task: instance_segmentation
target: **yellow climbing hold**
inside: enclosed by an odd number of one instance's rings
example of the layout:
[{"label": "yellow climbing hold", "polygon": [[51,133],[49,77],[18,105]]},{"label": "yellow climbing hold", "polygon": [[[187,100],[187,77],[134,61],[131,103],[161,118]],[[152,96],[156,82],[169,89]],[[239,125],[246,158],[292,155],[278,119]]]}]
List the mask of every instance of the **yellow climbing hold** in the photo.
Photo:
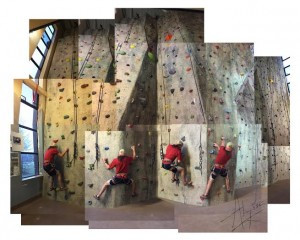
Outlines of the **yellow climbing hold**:
[{"label": "yellow climbing hold", "polygon": [[169,105],[165,105],[165,108],[168,109],[169,107]]},{"label": "yellow climbing hold", "polygon": [[66,58],[66,62],[70,62],[70,59],[68,58]]},{"label": "yellow climbing hold", "polygon": [[240,73],[241,76],[244,76],[244,73]]},{"label": "yellow climbing hold", "polygon": [[130,47],[132,49],[133,49],[137,46],[135,44],[131,44]]},{"label": "yellow climbing hold", "polygon": [[100,60],[100,58],[96,58],[96,62],[99,62]]},{"label": "yellow climbing hold", "polygon": [[80,57],[79,56],[78,61],[82,61],[82,58]]},{"label": "yellow climbing hold", "polygon": [[270,83],[274,83],[274,80],[272,79],[269,80]]}]

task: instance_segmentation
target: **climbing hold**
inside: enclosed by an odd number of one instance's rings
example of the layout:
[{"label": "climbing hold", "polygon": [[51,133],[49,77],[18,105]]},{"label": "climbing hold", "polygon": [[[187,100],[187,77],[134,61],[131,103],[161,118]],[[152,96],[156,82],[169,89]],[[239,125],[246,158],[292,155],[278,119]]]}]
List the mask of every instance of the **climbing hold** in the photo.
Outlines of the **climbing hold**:
[{"label": "climbing hold", "polygon": [[218,91],[216,87],[215,89],[214,87],[213,92],[217,92]]},{"label": "climbing hold", "polygon": [[85,158],[86,157],[82,156],[78,158],[81,160],[84,160]]},{"label": "climbing hold", "polygon": [[91,184],[88,184],[88,187],[92,188],[93,186],[92,182]]},{"label": "climbing hold", "polygon": [[64,90],[64,88],[59,89],[60,92],[63,92]]},{"label": "climbing hold", "polygon": [[51,123],[47,123],[47,126],[50,127],[51,125]]},{"label": "climbing hold", "polygon": [[172,67],[169,71],[170,76],[171,75],[174,75],[176,72],[177,71],[173,68]]},{"label": "climbing hold", "polygon": [[92,101],[90,101],[86,103],[88,104],[86,105],[90,105],[92,102]]},{"label": "climbing hold", "polygon": [[192,69],[190,67],[185,70],[188,72]]},{"label": "climbing hold", "polygon": [[81,182],[80,182],[76,185],[81,186],[83,185],[83,181]]},{"label": "climbing hold", "polygon": [[72,100],[69,98],[68,97],[67,102],[70,102]]},{"label": "climbing hold", "polygon": [[99,62],[100,60],[100,58],[96,58],[96,62]]},{"label": "climbing hold", "polygon": [[57,85],[59,88],[61,85],[61,83],[59,81]]},{"label": "climbing hold", "polygon": [[96,91],[92,91],[92,95],[95,95],[97,92]]},{"label": "climbing hold", "polygon": [[54,143],[57,143],[58,141],[58,139],[53,140]]},{"label": "climbing hold", "polygon": [[127,72],[123,73],[127,76],[131,75]]},{"label": "climbing hold", "polygon": [[63,99],[62,95],[61,97],[60,95],[59,100]]},{"label": "climbing hold", "polygon": [[69,115],[65,115],[64,118],[64,119],[68,119],[69,117]]},{"label": "climbing hold", "polygon": [[191,119],[194,119],[194,115],[191,115]]},{"label": "climbing hold", "polygon": [[148,52],[148,57],[150,61],[155,62],[155,57],[153,53],[152,52]]},{"label": "climbing hold", "polygon": [[70,180],[66,179],[64,181],[65,184],[69,184],[70,182]]},{"label": "climbing hold", "polygon": [[84,67],[88,68],[92,68],[92,65],[90,64],[88,64]]},{"label": "climbing hold", "polygon": [[183,143],[186,139],[184,135],[181,139],[182,142],[183,140]]},{"label": "climbing hold", "polygon": [[109,147],[104,147],[104,150],[107,150],[105,151],[109,150]]},{"label": "climbing hold", "polygon": [[91,205],[92,205],[92,201],[88,201],[88,204]]},{"label": "climbing hold", "polygon": [[48,101],[52,101],[52,99],[50,97]]},{"label": "climbing hold", "polygon": [[174,196],[178,196],[178,194],[174,193]]},{"label": "climbing hold", "polygon": [[193,89],[190,89],[189,92],[192,93],[193,91]]},{"label": "climbing hold", "polygon": [[75,191],[69,191],[68,193],[71,195],[75,194]]},{"label": "climbing hold", "polygon": [[208,152],[211,154],[215,154],[215,150],[214,149]]},{"label": "climbing hold", "polygon": [[78,106],[78,104],[74,104],[74,107],[77,108]]},{"label": "climbing hold", "polygon": [[83,121],[87,119],[87,117],[85,115],[82,119]]},{"label": "climbing hold", "polygon": [[82,83],[81,88],[85,88],[89,86],[89,84],[83,84]]},{"label": "climbing hold", "polygon": [[106,113],[105,118],[109,118],[110,116],[111,115],[107,114]]},{"label": "climbing hold", "polygon": [[175,89],[171,89],[170,92],[171,90],[171,94],[174,94]]},{"label": "climbing hold", "polygon": [[89,166],[88,170],[94,170],[94,164],[89,164]]},{"label": "climbing hold", "polygon": [[126,55],[126,52],[124,51],[119,51],[118,54],[122,55]]},{"label": "climbing hold", "polygon": [[65,136],[63,135],[61,135],[62,140],[66,139],[65,138]]},{"label": "climbing hold", "polygon": [[74,134],[75,132],[75,130],[73,130],[69,133]]},{"label": "climbing hold", "polygon": [[136,44],[131,44],[130,47],[132,49],[134,49],[136,46]]},{"label": "climbing hold", "polygon": [[224,104],[224,100],[221,98],[219,98],[219,102],[221,105]]},{"label": "climbing hold", "polygon": [[165,41],[170,41],[172,39],[173,35],[171,34],[167,34],[165,38]]},{"label": "climbing hold", "polygon": [[183,91],[184,89],[184,87],[180,87],[180,91]]}]

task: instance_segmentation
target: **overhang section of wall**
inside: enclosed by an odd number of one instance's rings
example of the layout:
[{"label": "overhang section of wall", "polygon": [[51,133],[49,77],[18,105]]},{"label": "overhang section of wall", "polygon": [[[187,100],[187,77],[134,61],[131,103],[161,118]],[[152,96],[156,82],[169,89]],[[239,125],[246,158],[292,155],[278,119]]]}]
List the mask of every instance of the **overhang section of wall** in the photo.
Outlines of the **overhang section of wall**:
[{"label": "overhang section of wall", "polygon": [[[191,124],[183,125],[177,124],[179,125],[162,126],[164,125],[159,126],[160,129],[158,134],[157,143],[157,161],[158,183],[157,196],[160,198],[188,204],[202,206],[203,204],[199,198],[205,189],[207,181],[207,169],[206,148],[207,140],[206,135],[207,129],[206,125],[201,125]],[[171,182],[171,172],[161,168],[160,147],[162,146],[165,154],[167,144],[173,144],[179,141],[180,139],[184,140],[184,146],[182,151],[183,155],[183,165],[187,173],[187,178],[193,182],[194,187],[183,186],[183,181],[179,175],[180,182],[179,186]],[[170,128],[170,141],[169,139],[169,135],[168,128]]]}]

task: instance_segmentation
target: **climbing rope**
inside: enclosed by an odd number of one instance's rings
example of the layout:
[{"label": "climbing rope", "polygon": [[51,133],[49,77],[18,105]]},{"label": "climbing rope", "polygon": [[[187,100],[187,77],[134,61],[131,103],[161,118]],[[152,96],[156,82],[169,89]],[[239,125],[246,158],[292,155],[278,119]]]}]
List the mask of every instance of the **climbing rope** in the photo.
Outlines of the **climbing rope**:
[{"label": "climbing rope", "polygon": [[80,70],[78,74],[78,78],[81,78],[81,76],[86,66],[87,62],[88,62],[90,57],[92,54],[93,49],[99,32],[99,30],[96,30],[96,33],[94,34],[94,38],[92,42],[88,52],[86,56],[85,57],[84,61],[80,68]]}]

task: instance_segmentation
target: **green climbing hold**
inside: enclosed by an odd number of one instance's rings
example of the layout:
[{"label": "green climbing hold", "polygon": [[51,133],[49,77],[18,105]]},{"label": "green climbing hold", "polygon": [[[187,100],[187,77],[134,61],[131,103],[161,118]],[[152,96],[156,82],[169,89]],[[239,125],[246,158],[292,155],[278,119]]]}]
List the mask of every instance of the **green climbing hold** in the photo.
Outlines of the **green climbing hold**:
[{"label": "green climbing hold", "polygon": [[47,126],[50,127],[51,125],[51,123],[47,123]]},{"label": "green climbing hold", "polygon": [[87,68],[92,68],[92,65],[91,64],[87,64],[86,67]]},{"label": "green climbing hold", "polygon": [[64,118],[64,119],[68,119],[69,117],[69,115],[65,115]]},{"label": "green climbing hold", "polygon": [[59,89],[60,92],[63,92],[64,90],[64,88]]},{"label": "green climbing hold", "polygon": [[119,51],[118,54],[122,55],[126,55],[126,52],[124,51]]},{"label": "green climbing hold", "polygon": [[155,57],[153,53],[152,52],[148,52],[148,57],[150,61],[155,62]]},{"label": "green climbing hold", "polygon": [[90,101],[86,103],[88,104],[86,105],[90,105],[92,102],[92,101]]},{"label": "green climbing hold", "polygon": [[65,136],[63,135],[61,135],[61,139],[64,140],[65,138]]}]

